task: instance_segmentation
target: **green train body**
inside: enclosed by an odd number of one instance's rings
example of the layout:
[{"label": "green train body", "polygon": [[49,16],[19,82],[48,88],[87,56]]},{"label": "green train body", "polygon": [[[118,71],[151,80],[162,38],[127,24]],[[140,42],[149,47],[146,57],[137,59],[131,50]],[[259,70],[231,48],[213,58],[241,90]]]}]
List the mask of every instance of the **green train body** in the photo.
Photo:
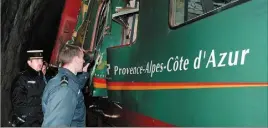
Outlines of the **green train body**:
[{"label": "green train body", "polygon": [[107,107],[111,113],[119,113],[118,116],[104,116],[105,120],[115,126],[168,126],[191,127],[226,127],[247,126],[251,127],[268,126],[268,82],[267,67],[268,63],[267,50],[267,4],[267,0],[145,0],[135,1],[130,8],[126,1],[116,0],[105,0],[96,2],[93,7],[88,8],[88,12],[93,12],[87,28],[86,38],[81,42],[83,47],[91,53],[91,59],[97,61],[92,71],[92,78],[90,82],[93,88],[93,97],[108,97],[107,100],[116,104],[121,104],[116,109]]}]

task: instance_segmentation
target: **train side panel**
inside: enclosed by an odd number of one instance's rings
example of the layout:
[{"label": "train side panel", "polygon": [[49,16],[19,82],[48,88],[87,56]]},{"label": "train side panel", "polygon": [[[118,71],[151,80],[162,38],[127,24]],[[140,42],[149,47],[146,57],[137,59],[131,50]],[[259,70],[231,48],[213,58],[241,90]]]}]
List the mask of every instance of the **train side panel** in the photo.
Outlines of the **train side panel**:
[{"label": "train side panel", "polygon": [[[267,0],[252,0],[247,2],[230,8],[215,14],[180,27],[171,27],[169,24],[169,1],[157,1],[147,0],[145,1],[140,1],[139,22],[137,40],[134,44],[128,46],[112,48],[108,48],[107,53],[107,62],[110,66],[108,83],[109,97],[111,100],[118,101],[122,103],[126,112],[135,113],[132,119],[125,118],[130,126],[160,126],[167,124],[178,126],[201,126],[205,127],[214,126],[267,126],[268,115],[267,108],[267,97],[268,93],[267,82],[267,67],[268,63],[267,52]],[[139,118],[144,116],[149,118]]]}]

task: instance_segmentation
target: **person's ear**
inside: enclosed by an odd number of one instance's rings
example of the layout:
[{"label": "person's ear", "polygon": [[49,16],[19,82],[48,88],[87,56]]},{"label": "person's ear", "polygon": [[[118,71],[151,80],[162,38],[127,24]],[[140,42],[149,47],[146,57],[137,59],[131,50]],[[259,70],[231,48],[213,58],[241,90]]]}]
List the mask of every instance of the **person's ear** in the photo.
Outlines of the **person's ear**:
[{"label": "person's ear", "polygon": [[28,65],[31,65],[31,60],[27,60]]}]

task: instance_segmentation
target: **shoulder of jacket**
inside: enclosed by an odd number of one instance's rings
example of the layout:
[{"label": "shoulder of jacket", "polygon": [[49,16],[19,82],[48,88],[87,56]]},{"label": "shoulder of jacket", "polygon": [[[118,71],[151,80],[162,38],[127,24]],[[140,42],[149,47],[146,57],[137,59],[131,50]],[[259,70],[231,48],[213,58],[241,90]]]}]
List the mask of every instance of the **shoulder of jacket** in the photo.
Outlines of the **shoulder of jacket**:
[{"label": "shoulder of jacket", "polygon": [[26,72],[24,71],[17,73],[13,81],[16,82],[17,81],[24,80],[26,78],[27,74],[28,73],[24,73]]},{"label": "shoulder of jacket", "polygon": [[18,77],[28,77],[29,76],[29,72],[26,70],[24,71],[22,71],[17,74]]},{"label": "shoulder of jacket", "polygon": [[60,86],[64,87],[68,86],[69,80],[68,82],[68,77],[66,75],[62,75],[64,76],[61,76],[60,81]]},{"label": "shoulder of jacket", "polygon": [[68,77],[67,75],[63,74],[59,74],[57,75],[52,79],[48,82],[47,87],[49,86],[50,89],[48,90],[50,90],[49,93],[53,93],[59,91],[59,90],[63,91],[64,90],[70,90],[76,94],[78,93],[78,90],[75,90],[72,86],[68,86],[71,81],[72,84],[72,82]]},{"label": "shoulder of jacket", "polygon": [[15,88],[19,86],[24,86],[25,84],[23,83],[27,83],[28,78],[26,74],[25,76],[25,71],[17,73],[15,77],[12,81],[11,89],[13,90]]}]

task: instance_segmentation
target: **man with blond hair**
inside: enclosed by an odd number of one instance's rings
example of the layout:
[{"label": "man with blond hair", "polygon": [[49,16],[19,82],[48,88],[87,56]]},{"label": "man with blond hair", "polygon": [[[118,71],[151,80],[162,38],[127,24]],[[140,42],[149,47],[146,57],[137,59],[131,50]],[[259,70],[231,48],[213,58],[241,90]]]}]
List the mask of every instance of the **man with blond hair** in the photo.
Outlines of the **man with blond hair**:
[{"label": "man with blond hair", "polygon": [[85,120],[86,110],[84,102],[84,97],[82,92],[82,88],[83,88],[86,82],[89,77],[89,73],[87,72],[88,64],[83,68],[84,60],[84,55],[83,51],[80,47],[71,45],[65,45],[60,52],[59,56],[59,60],[62,65],[58,70],[58,74],[52,79],[48,83],[43,94],[42,101],[42,106],[44,114],[44,120],[42,126],[45,127],[57,126],[78,127],[85,127]]}]

